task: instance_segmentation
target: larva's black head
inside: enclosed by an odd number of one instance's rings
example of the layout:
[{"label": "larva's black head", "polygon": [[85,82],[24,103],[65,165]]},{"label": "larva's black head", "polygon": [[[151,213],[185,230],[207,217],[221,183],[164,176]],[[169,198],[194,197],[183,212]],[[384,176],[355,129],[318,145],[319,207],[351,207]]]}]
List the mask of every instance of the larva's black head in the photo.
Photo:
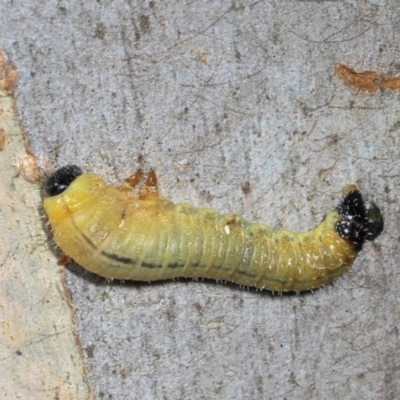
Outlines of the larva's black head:
[{"label": "larva's black head", "polygon": [[54,196],[59,194],[66,190],[71,183],[79,176],[84,172],[78,167],[73,165],[69,165],[61,168],[54,172],[47,180],[45,186],[45,192],[47,196]]},{"label": "larva's black head", "polygon": [[335,229],[338,235],[343,238],[351,241],[355,244],[357,248],[361,249],[363,244],[367,240],[372,240],[379,236],[383,229],[384,224],[382,215],[379,208],[372,202],[368,207],[365,204],[361,194],[357,189],[349,191],[341,204],[337,208],[337,210],[342,219],[336,223]]}]

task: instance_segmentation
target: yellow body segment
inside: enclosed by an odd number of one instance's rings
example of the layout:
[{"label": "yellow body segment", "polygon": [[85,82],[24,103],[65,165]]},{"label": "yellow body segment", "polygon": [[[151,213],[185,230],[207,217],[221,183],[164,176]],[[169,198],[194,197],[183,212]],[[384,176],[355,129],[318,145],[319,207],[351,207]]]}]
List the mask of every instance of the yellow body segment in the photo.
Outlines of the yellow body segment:
[{"label": "yellow body segment", "polygon": [[[44,207],[52,227],[55,241],[65,253],[87,270],[110,279],[120,279],[150,281],[180,277],[199,277],[230,281],[243,285],[263,288],[274,291],[300,291],[320,287],[342,274],[355,260],[358,250],[351,241],[341,238],[335,231],[334,226],[340,217],[337,211],[330,212],[321,224],[313,230],[303,233],[298,233],[282,230],[274,230],[262,224],[251,224],[236,215],[222,215],[212,209],[197,209],[188,204],[175,204],[159,197],[154,182],[148,179],[149,186],[138,193],[133,188],[108,186],[99,175],[85,174],[75,179],[63,193],[44,199]],[[132,186],[136,186],[140,178],[129,181]]]}]

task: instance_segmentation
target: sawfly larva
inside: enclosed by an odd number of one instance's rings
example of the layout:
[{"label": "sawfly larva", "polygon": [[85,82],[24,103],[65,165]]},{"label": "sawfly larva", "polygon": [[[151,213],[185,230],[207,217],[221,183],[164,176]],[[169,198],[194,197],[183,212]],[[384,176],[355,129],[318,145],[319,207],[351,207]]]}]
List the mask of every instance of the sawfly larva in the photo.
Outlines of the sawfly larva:
[{"label": "sawfly larva", "polygon": [[141,188],[142,174],[139,170],[131,177],[118,186],[108,186],[100,176],[93,174],[82,174],[80,167],[67,166],[58,170],[49,177],[45,186],[46,196],[44,206],[52,228],[55,241],[63,251],[85,269],[106,278],[143,281],[150,281],[180,277],[207,278],[234,282],[238,284],[282,292],[308,290],[322,286],[339,276],[352,264],[365,241],[375,239],[383,231],[383,219],[379,208],[373,203],[367,207],[355,186],[349,186],[345,189],[344,198],[336,210],[329,213],[315,229],[302,233],[274,229],[259,223],[249,223],[239,216],[232,214],[222,215],[211,209],[197,209],[186,203],[176,204],[159,196],[155,172],[151,171]]}]

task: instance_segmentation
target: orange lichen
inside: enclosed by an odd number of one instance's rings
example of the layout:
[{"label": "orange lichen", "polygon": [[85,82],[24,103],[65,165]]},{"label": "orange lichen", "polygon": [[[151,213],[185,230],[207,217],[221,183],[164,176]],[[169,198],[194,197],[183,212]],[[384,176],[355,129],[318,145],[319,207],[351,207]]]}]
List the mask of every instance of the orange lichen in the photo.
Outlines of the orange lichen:
[{"label": "orange lichen", "polygon": [[0,128],[0,151],[3,151],[5,149],[6,145],[6,138],[4,129]]},{"label": "orange lichen", "polygon": [[15,84],[17,80],[18,75],[15,69],[11,63],[6,62],[4,55],[0,52],[0,89],[5,91],[6,93],[10,95],[13,93]]},{"label": "orange lichen", "polygon": [[371,71],[357,72],[352,68],[340,63],[335,63],[334,68],[336,73],[339,78],[349,85],[361,90],[368,92],[373,93],[381,88],[385,88],[393,90],[400,89],[400,75],[396,76],[383,76],[375,71]]}]

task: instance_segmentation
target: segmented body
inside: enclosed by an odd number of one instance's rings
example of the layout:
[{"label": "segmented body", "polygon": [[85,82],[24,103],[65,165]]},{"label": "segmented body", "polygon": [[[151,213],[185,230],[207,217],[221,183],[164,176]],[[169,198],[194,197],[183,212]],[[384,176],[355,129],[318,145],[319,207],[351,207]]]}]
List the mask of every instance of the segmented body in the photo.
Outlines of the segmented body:
[{"label": "segmented body", "polygon": [[[175,204],[159,197],[156,187],[156,178],[150,176],[140,192],[126,186],[107,186],[100,176],[92,174],[76,176],[62,191],[44,200],[44,206],[52,227],[55,241],[65,253],[86,269],[107,278],[149,281],[182,277],[201,277],[235,282],[239,284],[277,291],[306,290],[318,287],[337,277],[352,264],[362,244],[353,237],[343,238],[337,232],[337,226],[344,220],[339,209],[329,213],[321,224],[313,230],[303,233],[298,233],[282,230],[274,230],[263,224],[253,224],[234,214],[222,215],[211,209],[197,209],[188,204]],[[127,182],[134,188],[140,180],[134,177]],[[364,233],[363,240],[373,238]],[[382,229],[376,235],[376,222],[374,222],[374,238]],[[47,186],[51,188],[52,183],[49,179]],[[347,226],[340,225],[345,231]]]}]

